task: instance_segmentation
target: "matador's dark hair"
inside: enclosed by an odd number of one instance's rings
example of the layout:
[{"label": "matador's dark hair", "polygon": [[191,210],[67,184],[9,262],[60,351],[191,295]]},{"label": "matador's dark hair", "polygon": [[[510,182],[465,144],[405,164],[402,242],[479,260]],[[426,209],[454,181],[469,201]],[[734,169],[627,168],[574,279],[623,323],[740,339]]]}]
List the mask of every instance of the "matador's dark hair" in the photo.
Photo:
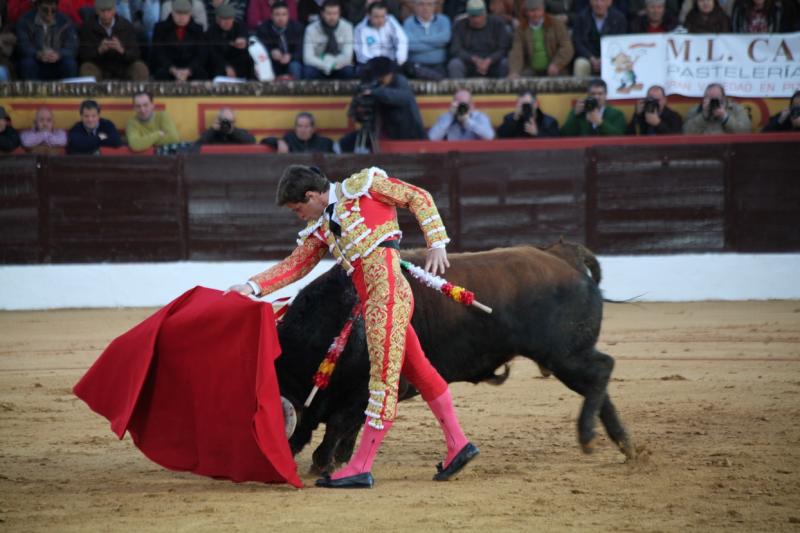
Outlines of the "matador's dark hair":
[{"label": "matador's dark hair", "polygon": [[305,197],[306,192],[313,191],[321,193],[325,192],[330,188],[330,183],[325,175],[316,166],[292,165],[286,168],[279,182],[276,197],[276,203],[279,207],[289,203],[306,203],[308,199]]}]

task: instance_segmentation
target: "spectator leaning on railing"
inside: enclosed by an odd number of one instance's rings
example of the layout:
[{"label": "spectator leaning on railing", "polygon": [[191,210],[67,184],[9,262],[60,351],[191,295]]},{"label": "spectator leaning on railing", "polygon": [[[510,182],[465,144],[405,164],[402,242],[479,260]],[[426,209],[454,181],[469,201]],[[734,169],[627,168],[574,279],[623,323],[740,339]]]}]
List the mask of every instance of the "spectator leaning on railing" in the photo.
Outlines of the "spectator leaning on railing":
[{"label": "spectator leaning on railing", "polygon": [[577,100],[574,109],[570,111],[562,128],[562,136],[622,135],[625,131],[625,117],[621,111],[607,104],[607,85],[602,79],[595,79],[590,82],[587,98]]},{"label": "spectator leaning on railing", "polygon": [[546,14],[544,0],[526,0],[524,4],[526,15],[527,24],[521,24],[516,29],[509,58],[509,78],[515,78],[521,76],[553,76],[564,75],[568,66],[574,55],[574,51],[569,32],[564,24]]},{"label": "spectator leaning on railing", "polygon": [[800,91],[796,91],[789,100],[789,106],[782,110],[777,114],[771,117],[767,125],[763,128],[762,132],[781,132],[792,131],[796,132],[800,131]]},{"label": "spectator leaning on railing", "polygon": [[525,91],[519,95],[514,112],[507,114],[497,132],[497,138],[527,138],[556,137],[560,136],[558,121],[553,117],[542,112],[535,94],[530,91]]},{"label": "spectator leaning on railing", "polygon": [[334,143],[331,139],[317,134],[315,128],[315,118],[311,113],[305,112],[300,112],[295,119],[295,126],[293,131],[286,132],[282,138],[269,137],[262,140],[261,143],[272,147],[279,153],[307,153],[311,152],[330,153],[335,153]]},{"label": "spectator leaning on railing", "polygon": [[20,138],[18,132],[11,125],[11,117],[6,112],[4,107],[0,106],[0,152],[9,153],[16,149],[20,146]]},{"label": "spectator leaning on railing", "polygon": [[319,19],[306,27],[304,37],[303,59],[304,63],[303,79],[318,79],[322,78],[337,79],[351,79],[357,77],[353,63],[353,28],[349,21],[342,19],[341,14],[341,2],[337,0],[325,0]]},{"label": "spectator leaning on railing", "polygon": [[751,133],[751,122],[748,112],[743,106],[727,98],[723,86],[717,83],[712,83],[706,87],[701,104],[690,110],[684,123],[684,133],[693,134]]},{"label": "spectator leaning on railing", "polygon": [[435,141],[446,140],[450,141],[467,140],[490,140],[494,138],[495,134],[491,121],[486,114],[476,109],[469,91],[462,89],[455,93],[449,111],[441,115],[428,132],[428,139]]},{"label": "spectator leaning on railing", "polygon": [[508,74],[508,60],[507,56],[511,43],[510,33],[506,24],[498,17],[488,14],[483,0],[468,0],[466,8],[467,17],[459,20],[454,23],[450,48],[451,59],[448,64],[448,73],[450,78],[482,77],[505,78]]},{"label": "spectator leaning on railing", "polygon": [[655,85],[648,89],[646,98],[638,101],[633,115],[626,131],[627,134],[647,135],[666,134],[682,134],[682,117],[667,106],[667,98],[664,90],[661,86]]},{"label": "spectator leaning on railing", "polygon": [[438,81],[447,76],[447,52],[451,36],[451,22],[446,15],[435,13],[435,0],[413,0],[414,14],[405,19],[403,26],[408,37],[409,47],[409,56],[404,68],[406,74],[412,78]]},{"label": "spectator leaning on railing", "polygon": [[143,81],[148,81],[149,71],[145,63],[141,61],[134,25],[124,18],[116,15],[116,0],[95,0],[96,12],[86,20],[80,31],[80,76],[93,76],[98,81],[105,79]]},{"label": "spectator leaning on railing", "polygon": [[22,80],[50,80],[67,78],[76,76],[78,71],[76,59],[78,44],[77,33],[71,20],[64,14],[58,11],[56,0],[39,0],[35,7],[20,18],[16,27],[18,56],[20,56],[18,74]]},{"label": "spectator leaning on railing", "polygon": [[143,151],[158,146],[168,145],[181,142],[174,122],[166,112],[155,111],[155,105],[151,94],[147,92],[138,92],[133,95],[133,103],[135,115],[128,120],[126,127],[126,137],[131,150],[136,152]]},{"label": "spectator leaning on railing", "polygon": [[40,107],[36,112],[33,127],[22,132],[20,137],[22,146],[29,151],[41,153],[48,153],[57,151],[66,146],[67,142],[66,131],[55,127],[54,117],[51,109],[44,107]]},{"label": "spectator leaning on railing", "polygon": [[79,108],[81,120],[70,129],[67,135],[68,140],[67,149],[67,154],[85,154],[90,155],[99,153],[101,147],[117,148],[123,144],[116,126],[110,121],[100,117],[101,108],[95,100],[86,100],[81,103]]}]

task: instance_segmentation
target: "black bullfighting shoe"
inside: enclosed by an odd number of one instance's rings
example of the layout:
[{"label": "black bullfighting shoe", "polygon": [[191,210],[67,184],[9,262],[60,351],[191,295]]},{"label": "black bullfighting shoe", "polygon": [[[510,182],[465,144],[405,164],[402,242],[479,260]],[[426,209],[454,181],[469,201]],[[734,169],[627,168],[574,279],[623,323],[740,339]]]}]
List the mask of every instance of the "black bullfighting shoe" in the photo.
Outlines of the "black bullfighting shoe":
[{"label": "black bullfighting shoe", "polygon": [[479,450],[473,443],[469,443],[463,447],[446,468],[443,468],[442,462],[436,465],[437,471],[432,480],[441,481],[446,481],[463,469],[469,462],[479,454]]},{"label": "black bullfighting shoe", "polygon": [[338,479],[332,479],[328,474],[316,480],[315,485],[319,487],[330,488],[372,488],[374,484],[374,480],[370,472],[353,475]]}]

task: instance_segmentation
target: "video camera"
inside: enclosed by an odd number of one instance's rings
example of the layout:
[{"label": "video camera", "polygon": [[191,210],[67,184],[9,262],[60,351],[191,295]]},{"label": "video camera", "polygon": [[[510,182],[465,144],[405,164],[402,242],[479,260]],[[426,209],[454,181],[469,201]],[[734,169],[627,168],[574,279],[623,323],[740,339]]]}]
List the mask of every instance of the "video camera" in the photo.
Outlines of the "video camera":
[{"label": "video camera", "polygon": [[353,119],[364,127],[370,128],[374,125],[376,112],[376,101],[371,91],[380,85],[378,81],[370,80],[359,83],[350,104],[350,112]]}]

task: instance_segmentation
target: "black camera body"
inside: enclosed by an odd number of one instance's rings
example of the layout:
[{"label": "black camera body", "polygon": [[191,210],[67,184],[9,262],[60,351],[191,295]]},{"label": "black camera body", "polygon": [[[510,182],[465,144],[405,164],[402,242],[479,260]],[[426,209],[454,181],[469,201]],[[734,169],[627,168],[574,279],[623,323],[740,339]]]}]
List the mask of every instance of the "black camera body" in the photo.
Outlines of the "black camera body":
[{"label": "black camera body", "polygon": [[793,120],[797,118],[800,117],[800,106],[792,106],[790,109],[789,117],[792,121]]},{"label": "black camera body", "polygon": [[462,102],[461,102],[457,105],[456,114],[459,116],[463,116],[468,114],[469,112],[469,104]]},{"label": "black camera body", "polygon": [[644,113],[659,113],[659,99],[649,97],[645,99],[643,109]]},{"label": "black camera body", "polygon": [[590,112],[596,110],[599,106],[599,102],[595,97],[591,96],[587,96],[584,102],[584,112]]},{"label": "black camera body", "polygon": [[709,107],[708,105],[709,112],[713,112],[717,109],[721,107],[721,103],[720,99],[716,98],[711,98],[709,101]]},{"label": "black camera body", "polygon": [[219,121],[220,127],[220,131],[223,133],[228,134],[232,133],[233,129],[233,125],[231,121],[227,119],[222,119]]},{"label": "black camera body", "polygon": [[534,113],[532,104],[527,102],[522,104],[521,109],[521,117],[520,117],[523,122],[528,122],[532,118]]}]

